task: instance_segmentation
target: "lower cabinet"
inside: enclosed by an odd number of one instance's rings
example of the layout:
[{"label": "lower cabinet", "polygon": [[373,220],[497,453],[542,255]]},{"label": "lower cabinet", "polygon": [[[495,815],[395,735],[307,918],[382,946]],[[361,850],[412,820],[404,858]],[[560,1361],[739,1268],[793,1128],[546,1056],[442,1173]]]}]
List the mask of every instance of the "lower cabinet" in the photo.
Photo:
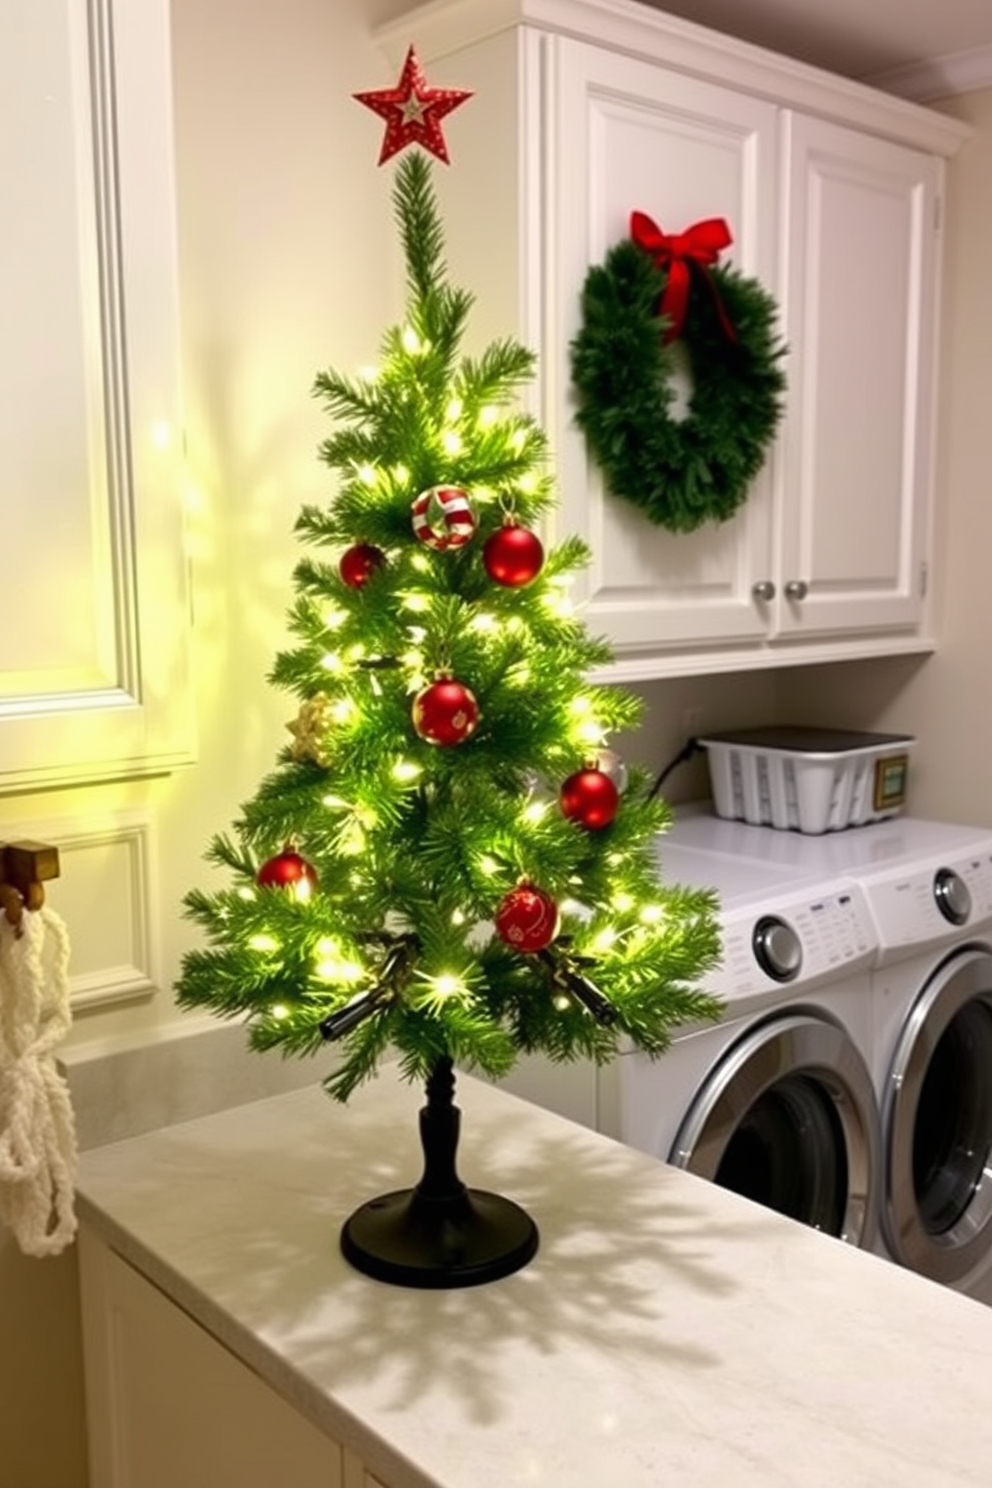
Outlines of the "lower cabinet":
[{"label": "lower cabinet", "polygon": [[304,1488],[384,1488],[355,1455],[303,1417],[254,1372],[150,1282],[84,1227],[79,1242],[91,1488]]}]

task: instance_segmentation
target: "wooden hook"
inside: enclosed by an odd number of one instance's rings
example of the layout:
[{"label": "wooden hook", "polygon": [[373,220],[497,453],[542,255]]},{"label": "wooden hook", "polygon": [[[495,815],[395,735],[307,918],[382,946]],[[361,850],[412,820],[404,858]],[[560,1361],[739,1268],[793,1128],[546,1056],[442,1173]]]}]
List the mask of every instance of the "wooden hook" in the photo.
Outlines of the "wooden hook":
[{"label": "wooden hook", "polygon": [[40,908],[44,902],[44,882],[58,877],[60,872],[58,850],[52,846],[28,840],[0,845],[0,910],[20,934],[24,910],[32,911]]}]

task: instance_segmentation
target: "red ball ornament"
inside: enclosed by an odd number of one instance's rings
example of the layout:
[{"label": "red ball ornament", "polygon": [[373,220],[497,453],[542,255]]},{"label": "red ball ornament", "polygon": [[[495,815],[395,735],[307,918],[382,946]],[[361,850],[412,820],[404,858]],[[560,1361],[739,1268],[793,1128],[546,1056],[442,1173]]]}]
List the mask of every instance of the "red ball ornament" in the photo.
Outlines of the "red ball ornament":
[{"label": "red ball ornament", "polygon": [[609,825],[615,818],[619,803],[619,791],[613,779],[602,770],[595,768],[585,768],[574,773],[563,782],[559,794],[559,802],[564,815],[589,830],[599,830]]},{"label": "red ball ornament", "polygon": [[426,546],[438,551],[459,548],[468,543],[475,533],[477,523],[466,490],[451,486],[436,486],[422,492],[412,504],[412,520],[414,533]]},{"label": "red ball ornament", "polygon": [[515,950],[532,953],[542,950],[554,940],[559,928],[558,908],[551,896],[533,884],[524,882],[506,894],[500,904],[495,917],[495,928],[500,938]]},{"label": "red ball ornament", "polygon": [[287,845],[281,852],[264,863],[256,873],[256,883],[261,887],[291,888],[295,890],[299,897],[304,897],[317,888],[317,873],[313,866],[291,847]]},{"label": "red ball ornament", "polygon": [[483,547],[483,562],[487,573],[493,581],[507,587],[516,588],[529,584],[540,572],[544,559],[544,549],[539,539],[532,531],[510,522],[493,533]]},{"label": "red ball ornament", "polygon": [[475,731],[479,718],[478,704],[472,692],[462,684],[452,679],[441,678],[422,690],[414,700],[412,708],[412,721],[417,734],[427,742],[446,747],[458,745],[468,739]]},{"label": "red ball ornament", "polygon": [[339,574],[345,584],[351,588],[360,589],[372,575],[385,561],[385,554],[376,546],[366,543],[361,543],[348,548],[341,557],[339,564]]}]

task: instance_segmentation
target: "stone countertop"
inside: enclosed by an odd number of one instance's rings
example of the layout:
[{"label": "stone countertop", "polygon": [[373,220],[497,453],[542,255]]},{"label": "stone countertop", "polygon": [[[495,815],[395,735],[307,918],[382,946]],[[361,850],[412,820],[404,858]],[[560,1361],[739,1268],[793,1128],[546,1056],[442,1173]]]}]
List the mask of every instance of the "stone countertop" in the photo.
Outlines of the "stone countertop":
[{"label": "stone countertop", "polygon": [[340,1223],[365,1199],[417,1182],[421,1168],[417,1121],[423,1093],[386,1072],[340,1108],[317,1087],[284,1094],[83,1153],[78,1180],[79,1218],[309,1418],[362,1457],[390,1488],[507,1488],[512,1485],[732,1488],[949,1488],[992,1483],[992,1310],[462,1075],[455,1096],[463,1117],[458,1169],[465,1183],[515,1198],[539,1223],[541,1248],[529,1267],[499,1282],[451,1291],[418,1291],[376,1282],[352,1270],[337,1249]]}]

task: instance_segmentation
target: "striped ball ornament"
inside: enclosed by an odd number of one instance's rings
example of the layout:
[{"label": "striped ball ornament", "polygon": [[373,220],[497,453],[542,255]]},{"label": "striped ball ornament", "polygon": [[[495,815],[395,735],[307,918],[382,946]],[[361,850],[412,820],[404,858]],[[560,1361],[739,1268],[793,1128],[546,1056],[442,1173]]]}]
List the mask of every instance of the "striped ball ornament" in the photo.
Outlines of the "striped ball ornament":
[{"label": "striped ball ornament", "polygon": [[462,547],[471,540],[476,530],[477,523],[467,491],[453,486],[436,486],[423,491],[412,504],[412,521],[414,533],[420,541],[435,551],[444,551]]}]

